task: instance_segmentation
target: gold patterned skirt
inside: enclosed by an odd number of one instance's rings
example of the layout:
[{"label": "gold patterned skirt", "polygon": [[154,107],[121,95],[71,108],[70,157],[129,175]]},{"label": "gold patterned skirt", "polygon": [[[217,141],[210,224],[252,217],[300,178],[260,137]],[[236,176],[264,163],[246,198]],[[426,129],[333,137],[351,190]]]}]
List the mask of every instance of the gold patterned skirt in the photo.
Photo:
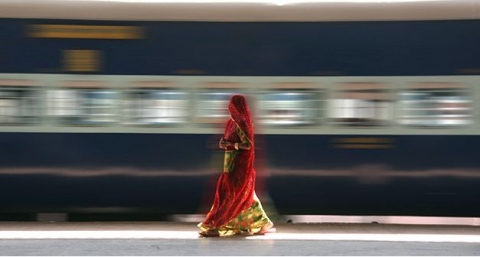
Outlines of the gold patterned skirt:
[{"label": "gold patterned skirt", "polygon": [[242,212],[236,217],[220,227],[216,228],[211,228],[206,226],[202,223],[198,224],[198,227],[203,231],[216,230],[220,236],[226,236],[242,234],[254,234],[259,233],[262,229],[267,230],[273,227],[273,224],[263,209],[263,208],[258,197],[254,193],[254,203],[247,209]]}]

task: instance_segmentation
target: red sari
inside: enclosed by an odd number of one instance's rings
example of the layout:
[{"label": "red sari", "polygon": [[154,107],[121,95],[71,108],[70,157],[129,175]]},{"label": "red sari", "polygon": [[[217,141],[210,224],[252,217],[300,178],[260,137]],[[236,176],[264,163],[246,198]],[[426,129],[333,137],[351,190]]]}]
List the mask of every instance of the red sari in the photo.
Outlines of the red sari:
[{"label": "red sari", "polygon": [[223,235],[236,234],[242,232],[257,232],[265,226],[271,227],[273,224],[268,218],[255,194],[255,171],[253,166],[254,160],[254,130],[250,112],[245,98],[240,95],[235,95],[231,99],[228,107],[231,117],[226,124],[225,129],[224,138],[230,142],[247,143],[251,146],[249,150],[238,150],[232,147],[228,147],[225,151],[224,171],[218,180],[213,204],[204,221],[198,225],[203,231],[214,230],[218,231]]}]

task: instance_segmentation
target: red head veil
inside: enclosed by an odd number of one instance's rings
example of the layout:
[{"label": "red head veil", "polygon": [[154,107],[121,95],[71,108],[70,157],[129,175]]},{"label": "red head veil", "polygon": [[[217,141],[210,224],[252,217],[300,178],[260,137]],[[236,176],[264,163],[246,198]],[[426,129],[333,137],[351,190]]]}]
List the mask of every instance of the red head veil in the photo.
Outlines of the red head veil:
[{"label": "red head veil", "polygon": [[252,144],[254,139],[254,129],[251,114],[246,100],[244,96],[240,95],[235,95],[231,97],[230,102],[228,107],[231,117],[233,120],[247,136]]},{"label": "red head veil", "polygon": [[234,95],[230,100],[228,108],[232,118],[227,122],[225,130],[225,138],[229,141],[238,142],[240,139],[236,131],[237,125],[247,137],[251,144],[250,150],[239,150],[235,160],[235,164],[231,172],[222,174],[218,181],[213,205],[203,224],[208,227],[212,228],[216,228],[225,224],[237,216],[243,211],[247,209],[253,204],[254,200],[253,201],[255,182],[255,171],[253,167],[254,157],[254,131],[251,114],[248,106],[245,97],[241,95]]}]

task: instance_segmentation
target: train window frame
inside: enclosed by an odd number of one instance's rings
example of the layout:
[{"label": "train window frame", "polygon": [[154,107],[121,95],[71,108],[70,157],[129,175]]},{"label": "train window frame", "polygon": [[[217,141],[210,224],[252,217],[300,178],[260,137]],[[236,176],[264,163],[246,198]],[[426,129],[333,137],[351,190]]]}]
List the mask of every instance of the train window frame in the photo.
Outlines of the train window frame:
[{"label": "train window frame", "polygon": [[[150,127],[175,126],[187,123],[190,118],[190,94],[184,90],[182,90],[172,82],[164,81],[143,81],[132,83],[132,86],[125,90],[122,95],[122,111],[123,123],[127,125]],[[163,100],[161,99],[154,99],[148,98],[158,95],[165,95],[163,94],[182,95],[184,96],[179,100],[183,102],[183,107],[172,107],[167,104],[167,108],[163,106],[164,103],[152,102],[148,103],[147,100]],[[158,113],[158,109],[166,109],[168,113],[172,110],[178,110],[184,114],[177,117],[171,117],[169,115],[159,116],[137,115],[145,109],[136,109],[138,104],[152,105],[153,107],[148,109],[154,110],[151,113]],[[157,122],[148,122],[148,119],[157,119]],[[138,122],[139,119],[144,119],[144,122]],[[138,98],[131,96],[146,96]],[[144,111],[143,114],[147,114]]]},{"label": "train window frame", "polygon": [[[0,126],[34,125],[39,123],[42,121],[43,109],[41,98],[42,91],[39,87],[38,83],[32,80],[16,79],[0,79]],[[18,108],[13,107],[16,101],[11,99],[20,99],[20,107]],[[13,114],[15,112],[20,112],[20,115],[1,115],[4,114],[8,114],[10,108]],[[8,93],[2,94],[2,91],[10,92],[10,97]],[[12,118],[12,122],[8,122],[8,117]],[[25,103],[24,99],[33,100]],[[25,110],[24,105],[28,105]],[[2,122],[3,119],[7,122]]]},{"label": "train window frame", "polygon": [[[267,127],[287,127],[314,126],[323,124],[325,120],[326,106],[325,102],[326,94],[326,89],[315,83],[305,82],[280,82],[278,83],[272,83],[268,85],[262,90],[257,98],[258,123]],[[305,103],[303,97],[311,103],[310,109]],[[271,98],[267,99],[266,97],[276,97],[280,97],[276,100]],[[292,99],[289,104],[286,99]],[[280,99],[282,95],[287,98]],[[295,106],[298,102],[301,105]]]},{"label": "train window frame", "polygon": [[[217,126],[217,125],[225,123],[229,116],[228,109],[228,104],[230,97],[236,94],[244,94],[245,88],[244,84],[240,82],[207,82],[205,83],[201,83],[195,93],[194,100],[193,116],[193,120],[196,124]],[[208,108],[202,108],[207,104],[203,102],[210,102],[210,106],[212,103],[210,99],[210,101],[203,99],[202,95],[212,95],[210,94],[219,95],[223,94],[228,96],[221,100],[215,100],[219,102],[219,103],[213,105],[218,107]],[[210,115],[206,111],[204,114],[204,109],[209,109],[218,110],[220,114]]]},{"label": "train window frame", "polygon": [[[64,126],[77,126],[82,127],[109,126],[118,122],[118,118],[117,108],[119,97],[119,92],[108,86],[107,82],[100,81],[80,80],[65,81],[61,82],[59,87],[49,89],[48,94],[47,116],[54,120],[54,122]],[[85,94],[93,94],[97,95],[99,93],[107,93],[113,97],[98,98],[104,102],[111,101],[108,104],[102,103],[95,97],[85,97]],[[59,93],[59,92],[71,94],[71,98],[64,99],[55,97],[54,93]],[[104,120],[97,120],[100,118],[100,113],[90,112],[95,109],[108,110],[110,111],[102,114]],[[66,101],[62,104],[71,105],[66,109],[58,108],[60,100]],[[61,115],[52,112],[57,112],[59,111],[71,111],[71,114]]]},{"label": "train window frame", "polygon": [[[472,96],[471,88],[464,84],[453,82],[419,82],[408,84],[399,91],[398,96],[398,111],[397,120],[399,125],[409,127],[436,128],[456,128],[468,126],[474,123],[474,100]],[[453,98],[456,98],[457,102],[463,102],[467,107],[445,107],[445,103],[451,106]],[[416,94],[423,99],[409,100],[401,99],[404,94]],[[418,115],[412,115],[407,112],[409,108],[411,111],[416,109],[420,111],[431,112],[430,114]],[[443,111],[457,111],[462,109],[467,112],[464,114],[447,114],[441,112]],[[413,101],[421,102],[416,105],[408,106],[409,102],[415,102]],[[457,123],[455,123],[455,118],[459,118]],[[464,116],[462,121],[462,115]]]},{"label": "train window frame", "polygon": [[394,94],[391,87],[387,83],[381,82],[343,82],[333,88],[329,103],[328,118],[331,125],[342,127],[353,127],[380,128],[389,126],[394,123],[394,115],[392,114],[395,107]]}]

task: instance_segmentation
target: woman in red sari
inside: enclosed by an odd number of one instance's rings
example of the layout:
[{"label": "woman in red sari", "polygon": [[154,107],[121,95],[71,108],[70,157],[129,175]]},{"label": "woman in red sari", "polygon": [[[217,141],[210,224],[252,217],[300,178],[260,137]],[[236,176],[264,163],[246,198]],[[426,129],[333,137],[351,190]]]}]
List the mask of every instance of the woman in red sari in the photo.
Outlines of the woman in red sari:
[{"label": "woman in red sari", "polygon": [[204,221],[198,225],[201,230],[200,235],[205,236],[223,236],[234,235],[243,233],[254,234],[264,234],[272,230],[273,224],[264,211],[260,202],[255,193],[255,180],[256,174],[253,166],[254,160],[254,131],[251,114],[248,106],[245,97],[241,95],[234,95],[230,100],[228,108],[230,113],[230,119],[226,122],[225,132],[219,143],[220,148],[225,149],[224,164],[223,172],[218,181],[213,204]]}]

